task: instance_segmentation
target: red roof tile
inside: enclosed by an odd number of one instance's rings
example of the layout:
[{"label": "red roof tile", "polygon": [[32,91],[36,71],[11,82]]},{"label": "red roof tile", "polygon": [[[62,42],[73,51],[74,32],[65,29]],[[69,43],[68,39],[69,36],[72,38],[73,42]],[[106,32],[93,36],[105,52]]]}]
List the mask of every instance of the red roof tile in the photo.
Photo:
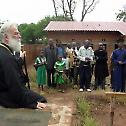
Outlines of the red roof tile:
[{"label": "red roof tile", "polygon": [[47,31],[119,31],[121,34],[126,35],[126,23],[124,22],[84,22],[68,21],[51,21],[48,25],[44,30]]}]

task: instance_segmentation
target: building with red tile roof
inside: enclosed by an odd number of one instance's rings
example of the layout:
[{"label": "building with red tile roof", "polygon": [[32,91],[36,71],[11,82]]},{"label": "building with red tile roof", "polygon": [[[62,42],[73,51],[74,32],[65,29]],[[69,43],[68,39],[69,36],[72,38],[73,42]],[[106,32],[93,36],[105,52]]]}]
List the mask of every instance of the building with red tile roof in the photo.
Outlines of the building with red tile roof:
[{"label": "building with red tile roof", "polygon": [[71,42],[74,41],[78,42],[82,42],[87,39],[92,41],[92,43],[94,46],[94,48],[97,48],[99,42],[103,42],[106,46],[109,53],[109,56],[114,48],[117,42],[122,39],[125,41],[126,41],[126,23],[124,22],[87,22],[67,21],[51,21],[48,25],[44,30],[47,31],[48,38],[52,38],[55,40],[59,40],[63,43]]}]

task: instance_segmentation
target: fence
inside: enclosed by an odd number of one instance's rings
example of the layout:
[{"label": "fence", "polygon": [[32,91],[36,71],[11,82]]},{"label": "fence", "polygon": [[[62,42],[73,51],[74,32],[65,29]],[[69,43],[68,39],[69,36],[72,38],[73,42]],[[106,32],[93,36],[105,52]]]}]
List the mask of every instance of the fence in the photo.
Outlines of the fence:
[{"label": "fence", "polygon": [[26,51],[26,61],[27,65],[30,65],[34,63],[35,61],[35,57],[36,59],[37,55],[39,55],[41,49],[44,48],[44,45],[40,44],[23,44],[25,45],[21,48]]}]

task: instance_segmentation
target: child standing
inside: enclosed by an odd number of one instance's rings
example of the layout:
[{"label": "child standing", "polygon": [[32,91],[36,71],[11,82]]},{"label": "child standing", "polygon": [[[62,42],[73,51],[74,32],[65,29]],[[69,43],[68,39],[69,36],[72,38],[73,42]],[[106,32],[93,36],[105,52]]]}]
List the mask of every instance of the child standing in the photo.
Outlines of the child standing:
[{"label": "child standing", "polygon": [[65,62],[65,68],[64,72],[67,80],[67,84],[69,80],[69,72],[70,74],[69,69],[69,58],[67,54],[66,54],[65,58],[61,59]]},{"label": "child standing", "polygon": [[34,66],[35,64],[36,70],[36,78],[38,86],[39,93],[41,91],[43,91],[43,85],[47,84],[46,83],[46,58],[44,56],[44,51],[41,51],[39,56],[37,57]]},{"label": "child standing", "polygon": [[56,62],[54,66],[55,69],[54,80],[57,85],[59,89],[59,92],[60,90],[63,94],[64,92],[64,81],[63,74],[65,67],[65,63],[62,59],[62,56],[58,56],[58,60]]}]

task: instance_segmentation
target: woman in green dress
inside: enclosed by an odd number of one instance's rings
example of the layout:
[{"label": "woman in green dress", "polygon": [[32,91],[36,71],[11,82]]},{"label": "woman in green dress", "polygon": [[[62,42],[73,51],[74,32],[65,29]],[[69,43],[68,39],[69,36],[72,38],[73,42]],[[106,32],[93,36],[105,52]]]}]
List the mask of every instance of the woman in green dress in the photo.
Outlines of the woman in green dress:
[{"label": "woman in green dress", "polygon": [[44,57],[44,53],[45,52],[41,51],[39,56],[36,58],[34,66],[36,67],[36,78],[38,86],[39,91],[41,91],[42,90],[43,92],[43,85],[47,84],[46,83],[46,58]]},{"label": "woman in green dress", "polygon": [[65,67],[65,63],[62,59],[62,56],[58,56],[58,59],[55,63],[54,67],[55,69],[54,80],[57,85],[59,89],[59,91],[63,92],[64,94],[64,79],[63,74]]}]

